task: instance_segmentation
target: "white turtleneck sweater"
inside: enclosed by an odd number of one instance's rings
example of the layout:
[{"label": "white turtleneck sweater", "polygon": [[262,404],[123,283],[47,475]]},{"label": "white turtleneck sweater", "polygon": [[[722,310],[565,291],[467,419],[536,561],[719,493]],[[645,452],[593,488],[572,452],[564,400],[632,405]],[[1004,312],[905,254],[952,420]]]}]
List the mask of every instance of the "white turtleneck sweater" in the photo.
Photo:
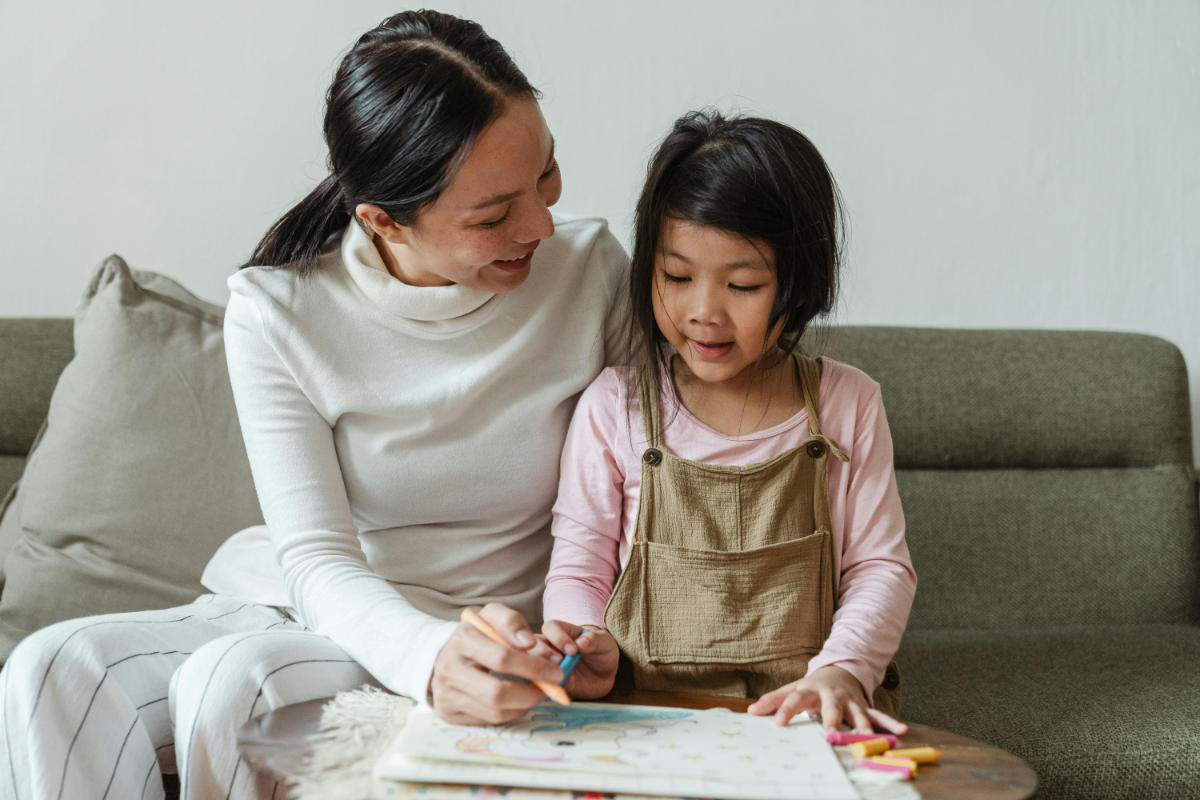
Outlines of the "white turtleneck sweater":
[{"label": "white turtleneck sweater", "polygon": [[556,233],[536,250],[526,282],[502,295],[460,286],[413,287],[391,277],[367,235],[352,222],[337,249],[324,253],[314,274],[302,279],[293,269],[249,268],[232,275],[224,328],[227,360],[242,431],[266,525],[236,533],[213,557],[201,578],[207,589],[257,602],[292,608],[304,625],[331,638],[390,690],[423,699],[436,655],[451,634],[461,607],[499,601],[517,609],[534,625],[540,623],[540,598],[551,546],[550,511],[556,495],[560,453],[576,398],[606,364],[620,361],[629,320],[624,291],[627,258],[602,219],[556,219]]}]

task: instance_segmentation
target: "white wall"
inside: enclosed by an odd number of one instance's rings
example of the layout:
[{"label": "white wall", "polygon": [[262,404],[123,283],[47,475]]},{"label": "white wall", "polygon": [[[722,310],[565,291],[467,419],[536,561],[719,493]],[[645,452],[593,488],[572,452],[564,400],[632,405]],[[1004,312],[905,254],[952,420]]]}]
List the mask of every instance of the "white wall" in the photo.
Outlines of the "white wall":
[{"label": "white wall", "polygon": [[[1193,414],[1200,421],[1200,147],[1200,5],[1190,0],[1131,3],[1122,0],[921,2],[779,2],[455,0],[437,7],[476,18],[505,45],[542,92],[566,179],[562,209],[607,216],[627,240],[631,208],[649,151],[679,112],[704,104],[778,117],[806,131],[826,155],[844,192],[852,222],[846,287],[837,319],[849,323],[1112,329],[1157,333],[1181,346],[1192,369]],[[324,89],[339,57],[354,37],[400,7],[378,0],[339,3],[311,0],[174,2],[1,0],[0,13],[0,234],[8,249],[0,270],[0,315],[69,315],[91,269],[106,253],[119,252],[136,267],[169,273],[202,296],[224,302],[224,280],[274,218],[324,175],[320,120]]]}]

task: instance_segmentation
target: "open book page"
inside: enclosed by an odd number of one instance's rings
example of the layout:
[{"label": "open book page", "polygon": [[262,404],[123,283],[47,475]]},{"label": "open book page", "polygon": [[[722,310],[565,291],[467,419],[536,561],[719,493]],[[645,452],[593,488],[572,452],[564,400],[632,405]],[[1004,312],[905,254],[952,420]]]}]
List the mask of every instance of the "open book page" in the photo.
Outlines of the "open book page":
[{"label": "open book page", "polygon": [[416,709],[376,764],[375,775],[387,779],[432,783],[451,783],[655,795],[761,800],[816,798],[823,800],[855,800],[859,797],[817,723],[797,723],[781,729],[768,717],[757,717],[721,709],[701,710],[607,704],[575,703],[569,706],[539,705],[517,721],[497,727],[458,726],[443,722],[428,708]]}]

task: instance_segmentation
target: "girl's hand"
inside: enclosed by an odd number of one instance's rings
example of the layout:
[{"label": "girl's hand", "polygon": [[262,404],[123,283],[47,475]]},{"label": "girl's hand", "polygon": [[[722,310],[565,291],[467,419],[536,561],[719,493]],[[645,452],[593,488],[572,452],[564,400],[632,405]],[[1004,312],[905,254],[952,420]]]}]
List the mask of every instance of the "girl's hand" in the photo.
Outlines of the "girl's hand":
[{"label": "girl's hand", "polygon": [[794,716],[802,711],[820,714],[825,732],[836,730],[843,720],[856,731],[865,733],[874,732],[875,725],[897,735],[907,733],[907,725],[881,712],[869,707],[864,689],[854,676],[842,668],[831,665],[816,670],[804,678],[783,686],[764,695],[747,709],[748,713],[759,715],[775,714],[776,725],[787,725]]},{"label": "girl's hand", "polygon": [[[520,613],[501,604],[489,604],[478,613],[511,645],[507,647],[493,641],[469,624],[461,623],[436,657],[429,686],[430,700],[437,715],[448,722],[459,724],[498,724],[515,719],[546,698],[542,691],[528,682],[533,679],[556,683],[563,679],[561,670],[548,659],[528,652],[536,646],[534,636]],[[498,677],[492,672],[523,679],[516,681]]]},{"label": "girl's hand", "polygon": [[554,648],[567,655],[577,652],[583,654],[564,686],[571,698],[590,699],[603,697],[611,691],[616,675],[619,657],[619,649],[612,635],[605,630],[590,626],[586,634],[582,627],[557,620],[550,620],[543,625],[542,634]]}]

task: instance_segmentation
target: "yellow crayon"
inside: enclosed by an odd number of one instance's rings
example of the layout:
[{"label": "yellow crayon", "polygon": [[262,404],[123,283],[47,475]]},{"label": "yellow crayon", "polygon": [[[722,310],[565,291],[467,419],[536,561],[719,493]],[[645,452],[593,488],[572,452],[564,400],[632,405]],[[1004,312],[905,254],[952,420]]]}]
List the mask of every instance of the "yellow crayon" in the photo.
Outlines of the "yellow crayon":
[{"label": "yellow crayon", "polygon": [[937,761],[941,756],[940,751],[933,747],[926,746],[922,747],[905,748],[889,750],[883,754],[886,757],[897,757],[910,759],[920,764],[931,763]]},{"label": "yellow crayon", "polygon": [[862,759],[879,754],[883,753],[891,747],[890,743],[888,739],[882,737],[859,742],[856,742],[851,745],[851,752],[855,758]]},{"label": "yellow crayon", "polygon": [[916,777],[918,769],[917,761],[907,758],[893,758],[885,756],[872,756],[869,761],[879,764],[884,764],[897,767],[903,767],[909,769],[911,777]]}]

